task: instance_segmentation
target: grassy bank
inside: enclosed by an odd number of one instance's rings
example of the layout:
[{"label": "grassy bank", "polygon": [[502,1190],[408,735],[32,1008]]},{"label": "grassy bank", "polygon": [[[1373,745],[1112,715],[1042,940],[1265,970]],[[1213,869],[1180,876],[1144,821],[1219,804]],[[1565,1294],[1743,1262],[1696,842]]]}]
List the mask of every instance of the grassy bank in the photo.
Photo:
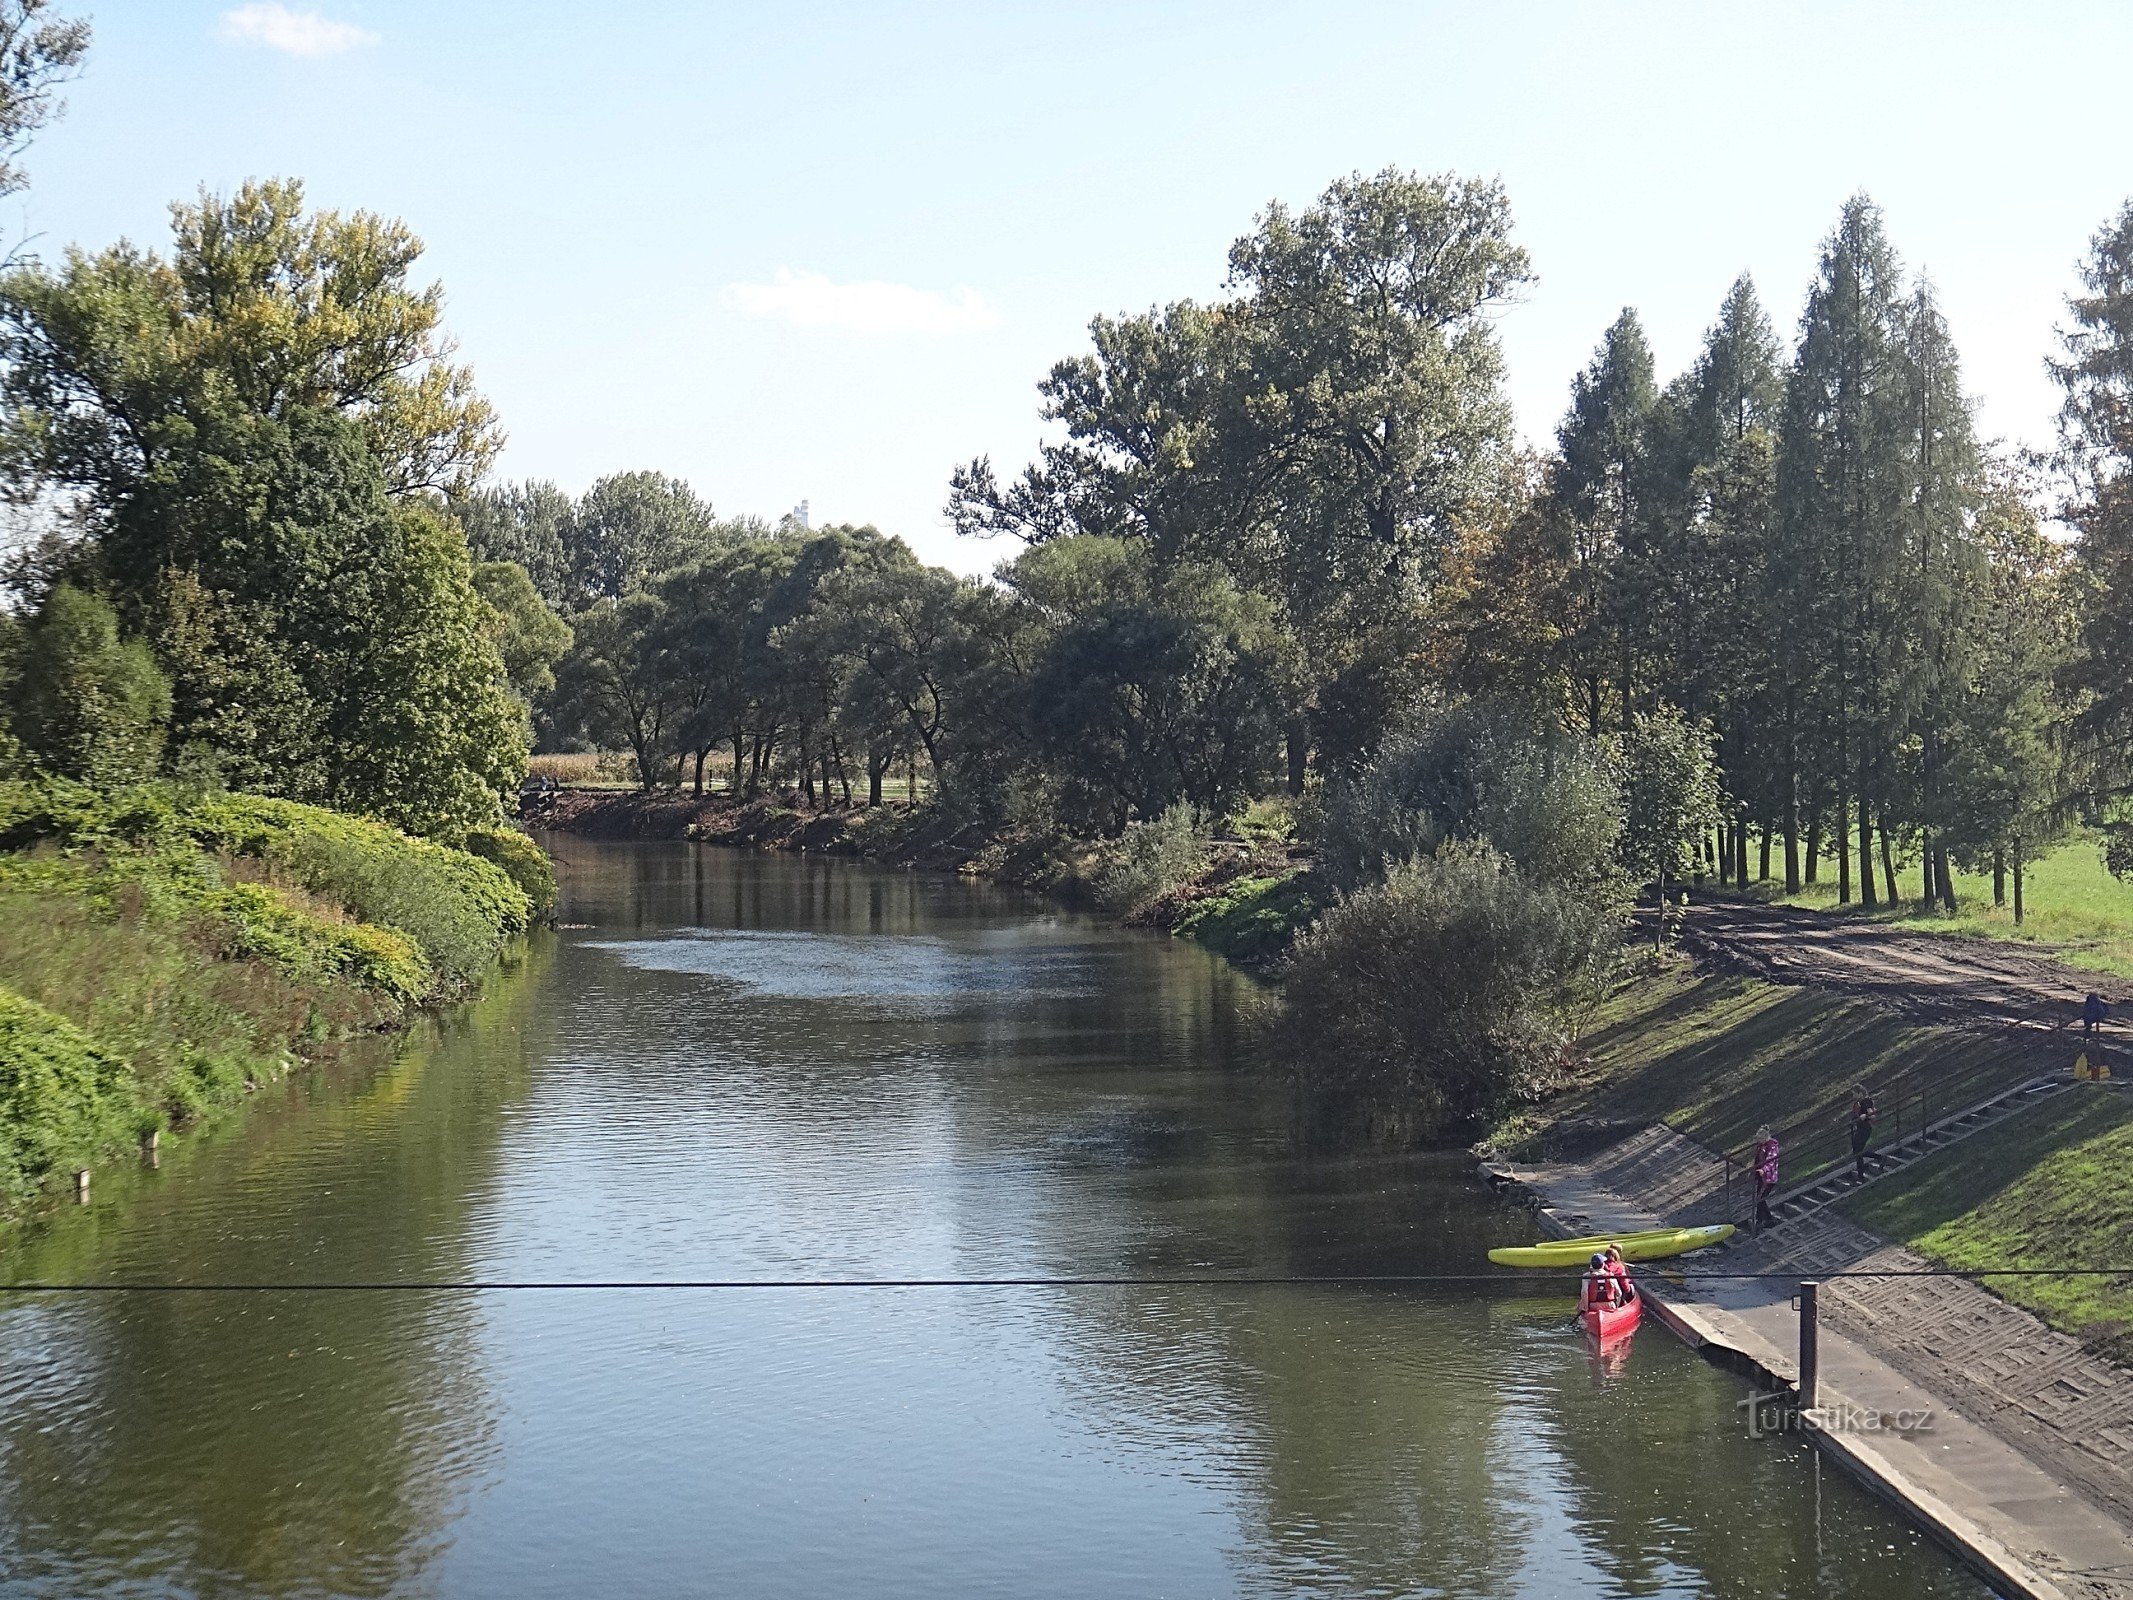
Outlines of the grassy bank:
[{"label": "grassy bank", "polygon": [[189,1128],[345,1040],[399,1023],[411,1009],[466,994],[503,944],[545,910],[554,890],[545,860],[521,835],[481,835],[454,849],[355,818],[255,796],[188,794],[158,785],[109,796],[71,784],[0,783],[0,1214],[21,1207],[80,1167],[127,1157],[150,1130]]},{"label": "grassy bank", "polygon": [[2025,920],[2019,928],[2013,922],[2010,878],[2007,905],[1994,906],[1990,874],[1956,873],[1958,913],[1919,910],[1917,872],[1898,880],[1908,898],[1895,907],[1867,913],[1837,906],[1833,863],[1823,863],[1823,880],[1794,895],[1769,894],[1778,903],[1861,917],[1911,929],[2051,945],[2067,963],[2133,978],[2133,883],[2114,878],[2105,867],[2097,841],[2081,836],[2030,864],[2025,873]]},{"label": "grassy bank", "polygon": [[[1883,1235],[1908,1243],[1935,1262],[1962,1269],[2094,1267],[2125,1264],[2133,1231],[2133,1191],[2125,1180],[2133,1165],[2133,1092],[2083,1085],[2045,1101],[1844,1201],[1848,1214]],[[1987,1288],[2120,1361],[2133,1361],[2133,1283],[2101,1277],[1987,1279]]]},{"label": "grassy bank", "polygon": [[2004,1086],[2052,1069],[2058,1058],[2033,1038],[2004,1032],[1926,1026],[1906,1022],[1863,1000],[1702,972],[1678,960],[1622,988],[1604,1004],[1581,1043],[1582,1056],[1570,1088],[1501,1131],[1497,1142],[1573,1154],[1658,1120],[1722,1154],[1743,1155],[1761,1124],[1769,1123],[1781,1138],[1787,1185],[1848,1160],[1848,1113],[1855,1086],[1864,1085],[1878,1098],[1884,1138],[1953,1112]]}]

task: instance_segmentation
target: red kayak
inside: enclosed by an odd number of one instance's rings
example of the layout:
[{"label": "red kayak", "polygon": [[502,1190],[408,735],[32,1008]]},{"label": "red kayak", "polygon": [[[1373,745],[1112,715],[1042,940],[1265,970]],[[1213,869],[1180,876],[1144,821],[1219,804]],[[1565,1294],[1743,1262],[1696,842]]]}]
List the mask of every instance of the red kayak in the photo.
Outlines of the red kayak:
[{"label": "red kayak", "polygon": [[1627,1334],[1637,1327],[1641,1318],[1642,1293],[1633,1296],[1626,1304],[1612,1306],[1588,1303],[1585,1290],[1581,1289],[1580,1311],[1585,1330],[1604,1343]]}]

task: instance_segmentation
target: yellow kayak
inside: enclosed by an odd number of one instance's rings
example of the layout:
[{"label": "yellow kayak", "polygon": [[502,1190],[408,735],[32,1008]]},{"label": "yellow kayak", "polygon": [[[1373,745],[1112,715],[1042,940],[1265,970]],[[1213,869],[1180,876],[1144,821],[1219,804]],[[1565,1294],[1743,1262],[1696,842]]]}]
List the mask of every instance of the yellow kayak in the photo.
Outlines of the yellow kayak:
[{"label": "yellow kayak", "polygon": [[1614,1243],[1620,1245],[1626,1261],[1639,1262],[1668,1258],[1722,1242],[1736,1232],[1733,1223],[1651,1230],[1548,1241],[1537,1245],[1491,1249],[1488,1258],[1500,1266],[1585,1268],[1591,1255]]}]

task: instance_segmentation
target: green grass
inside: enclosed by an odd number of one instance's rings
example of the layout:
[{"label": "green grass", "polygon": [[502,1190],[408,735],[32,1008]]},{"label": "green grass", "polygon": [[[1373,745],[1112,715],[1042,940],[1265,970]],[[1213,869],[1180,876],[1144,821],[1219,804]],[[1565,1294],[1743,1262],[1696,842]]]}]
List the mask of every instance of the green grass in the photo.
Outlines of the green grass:
[{"label": "green grass", "polygon": [[1849,1160],[1848,1113],[1855,1086],[1864,1084],[1879,1100],[1884,1140],[2054,1067],[2034,1043],[1997,1034],[1910,1024],[1864,1001],[1736,977],[1696,973],[1683,963],[1641,978],[1606,1001],[1581,1043],[1587,1063],[1576,1086],[1521,1123],[1527,1136],[1574,1124],[1642,1124],[1661,1120],[1718,1153],[1744,1154],[1760,1124],[1769,1123],[1780,1137],[1786,1186]]},{"label": "green grass", "polygon": [[130,1154],[132,1139],[148,1127],[186,1128],[343,1041],[397,1023],[413,1005],[466,993],[553,886],[545,861],[521,835],[496,833],[474,843],[491,860],[356,818],[257,796],[197,794],[158,784],[111,795],[59,782],[0,783],[0,1215],[61,1180],[68,1167]]},{"label": "green grass", "polygon": [[1231,879],[1205,898],[1198,900],[1175,925],[1173,931],[1235,961],[1263,960],[1284,950],[1295,935],[1320,909],[1305,873],[1301,869],[1269,875],[1247,876]]},{"label": "green grass", "polygon": [[[2117,1266],[2133,1259],[2133,1092],[2084,1086],[2055,1097],[1860,1192],[1842,1207],[1865,1227],[1910,1244],[1932,1260],[1957,1269]],[[1988,1288],[2119,1360],[2133,1359],[2133,1282],[2102,1278],[1987,1279]]]},{"label": "green grass", "polygon": [[[1958,913],[1918,911],[1921,877],[1916,866],[1899,872],[1900,907],[1873,912],[1875,919],[1906,928],[2054,945],[2068,963],[2133,977],[2133,883],[2114,878],[2104,866],[2098,843],[2086,837],[2071,841],[2029,865],[2025,873],[2025,921],[2019,929],[2013,923],[2011,876],[2008,887],[2009,905],[1994,907],[1990,874],[1956,873]],[[1772,894],[1777,903],[1837,911],[1834,861],[1822,862],[1822,880],[1794,895]],[[1845,913],[1860,916],[1855,903]]]}]

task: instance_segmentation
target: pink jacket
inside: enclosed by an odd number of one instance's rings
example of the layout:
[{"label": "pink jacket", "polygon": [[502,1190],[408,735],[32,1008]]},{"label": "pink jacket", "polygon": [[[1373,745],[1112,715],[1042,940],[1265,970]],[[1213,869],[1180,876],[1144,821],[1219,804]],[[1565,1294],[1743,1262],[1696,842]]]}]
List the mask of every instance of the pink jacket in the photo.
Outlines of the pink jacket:
[{"label": "pink jacket", "polygon": [[1759,1181],[1773,1186],[1778,1182],[1779,1166],[1779,1142],[1774,1136],[1757,1145],[1754,1169],[1755,1176]]}]

